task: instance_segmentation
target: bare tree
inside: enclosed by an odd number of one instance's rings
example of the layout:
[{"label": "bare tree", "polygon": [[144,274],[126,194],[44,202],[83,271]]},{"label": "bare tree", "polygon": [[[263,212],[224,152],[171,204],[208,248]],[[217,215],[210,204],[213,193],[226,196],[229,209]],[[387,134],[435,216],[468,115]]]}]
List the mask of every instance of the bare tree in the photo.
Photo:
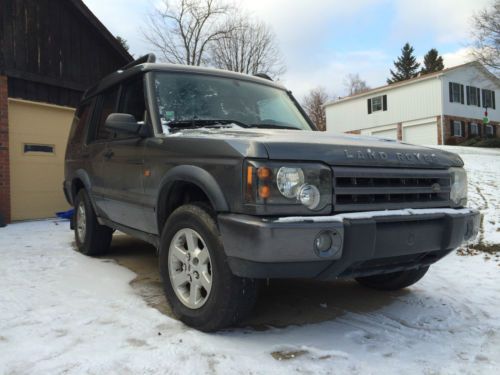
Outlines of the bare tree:
[{"label": "bare tree", "polygon": [[207,54],[211,43],[225,37],[231,30],[226,21],[233,8],[229,3],[223,3],[218,0],[162,0],[162,6],[155,9],[149,16],[147,29],[142,30],[144,38],[161,54],[161,60],[173,63],[192,65],[200,65],[208,59]]},{"label": "bare tree", "polygon": [[306,112],[315,125],[317,126],[319,130],[324,131],[326,130],[326,117],[324,108],[324,104],[328,101],[329,97],[324,88],[322,87],[318,87],[313,89],[304,97],[303,102],[303,107]]},{"label": "bare tree", "polygon": [[253,20],[246,16],[241,16],[232,19],[227,23],[225,29],[230,30],[225,38],[219,38],[211,45],[211,63],[218,68],[249,74],[264,73],[274,78],[277,78],[285,73],[286,69],[276,39],[275,35],[268,25],[257,20]]},{"label": "bare tree", "polygon": [[496,74],[500,74],[500,0],[494,0],[490,9],[484,9],[472,17],[473,35],[472,34],[474,40],[473,45],[472,55],[483,64],[494,71]]},{"label": "bare tree", "polygon": [[367,84],[366,81],[361,79],[358,73],[354,74],[349,74],[345,77],[344,81],[344,85],[346,89],[347,95],[349,96],[361,93],[370,90],[370,88]]}]

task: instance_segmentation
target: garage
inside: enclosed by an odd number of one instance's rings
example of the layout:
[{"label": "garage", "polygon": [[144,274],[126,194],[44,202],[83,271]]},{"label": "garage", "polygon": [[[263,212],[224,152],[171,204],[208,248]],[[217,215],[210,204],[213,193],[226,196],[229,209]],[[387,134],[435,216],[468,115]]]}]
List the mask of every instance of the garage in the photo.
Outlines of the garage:
[{"label": "garage", "polygon": [[69,130],[74,112],[72,108],[64,107],[14,99],[9,99],[10,140],[11,202],[11,212],[12,220],[21,220],[54,216],[54,212],[68,209],[68,204],[65,199],[62,189],[62,185],[64,170],[64,157]]},{"label": "garage", "polygon": [[403,126],[403,141],[408,143],[424,145],[438,145],[437,134],[437,126],[435,122],[431,122],[429,123],[420,124],[409,126]]},{"label": "garage", "polygon": [[397,129],[395,128],[391,129],[389,129],[377,131],[372,131],[371,135],[377,137],[391,139],[397,139]]}]

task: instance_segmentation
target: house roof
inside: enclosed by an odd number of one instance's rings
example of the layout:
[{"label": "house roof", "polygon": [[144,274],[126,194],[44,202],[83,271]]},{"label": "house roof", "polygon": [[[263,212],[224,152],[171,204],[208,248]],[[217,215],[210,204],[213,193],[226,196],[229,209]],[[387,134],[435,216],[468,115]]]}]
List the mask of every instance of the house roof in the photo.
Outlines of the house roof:
[{"label": "house roof", "polygon": [[110,45],[113,49],[117,52],[125,59],[129,61],[133,61],[133,57],[130,54],[122,45],[116,38],[102,23],[93,13],[83,2],[82,0],[68,0],[88,21],[92,25],[99,31],[102,36]]},{"label": "house roof", "polygon": [[442,70],[437,72],[427,74],[413,78],[407,80],[381,86],[371,89],[355,95],[347,96],[337,100],[329,101],[323,105],[324,107],[347,101],[358,98],[372,95],[376,93],[385,91],[404,86],[438,77],[447,73],[451,71],[460,69],[469,66],[474,66],[481,70],[483,74],[484,74],[495,82],[500,88],[500,79],[496,76],[487,70],[482,64],[477,61],[470,62],[448,68]]}]

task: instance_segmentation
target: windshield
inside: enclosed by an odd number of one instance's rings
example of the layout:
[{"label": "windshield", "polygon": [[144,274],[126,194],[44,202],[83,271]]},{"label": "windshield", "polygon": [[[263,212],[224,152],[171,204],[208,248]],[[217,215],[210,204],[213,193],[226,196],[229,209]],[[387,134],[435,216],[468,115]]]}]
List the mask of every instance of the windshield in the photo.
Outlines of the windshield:
[{"label": "windshield", "polygon": [[310,126],[286,91],[261,84],[235,79],[195,74],[156,72],[155,77],[156,92],[160,116],[164,131],[168,132],[171,128],[183,126],[182,127],[224,124],[233,124],[243,127],[279,128],[290,129],[311,130]]}]

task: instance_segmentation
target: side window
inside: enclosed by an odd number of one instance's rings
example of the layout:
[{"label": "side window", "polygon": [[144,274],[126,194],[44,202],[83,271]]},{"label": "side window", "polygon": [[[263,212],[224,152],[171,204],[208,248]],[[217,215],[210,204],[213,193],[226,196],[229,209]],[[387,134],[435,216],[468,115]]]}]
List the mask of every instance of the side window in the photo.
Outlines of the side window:
[{"label": "side window", "polygon": [[100,109],[98,115],[98,120],[96,124],[95,135],[94,140],[102,140],[111,139],[113,136],[113,132],[105,128],[105,122],[107,118],[111,113],[115,112],[117,99],[118,99],[118,87],[116,87],[106,91],[100,95]]},{"label": "side window", "polygon": [[69,138],[71,144],[77,144],[83,142],[83,137],[85,136],[87,124],[88,124],[92,113],[91,111],[93,102],[91,100],[80,105],[75,114],[71,128]]},{"label": "side window", "polygon": [[143,75],[140,75],[132,80],[127,82],[122,85],[122,92],[120,100],[118,112],[130,114],[134,116],[138,122],[145,120],[145,114],[146,108],[144,96],[144,92]]},{"label": "side window", "polygon": [[449,101],[453,103],[459,103],[464,104],[464,86],[461,84],[453,82],[449,82]]}]

